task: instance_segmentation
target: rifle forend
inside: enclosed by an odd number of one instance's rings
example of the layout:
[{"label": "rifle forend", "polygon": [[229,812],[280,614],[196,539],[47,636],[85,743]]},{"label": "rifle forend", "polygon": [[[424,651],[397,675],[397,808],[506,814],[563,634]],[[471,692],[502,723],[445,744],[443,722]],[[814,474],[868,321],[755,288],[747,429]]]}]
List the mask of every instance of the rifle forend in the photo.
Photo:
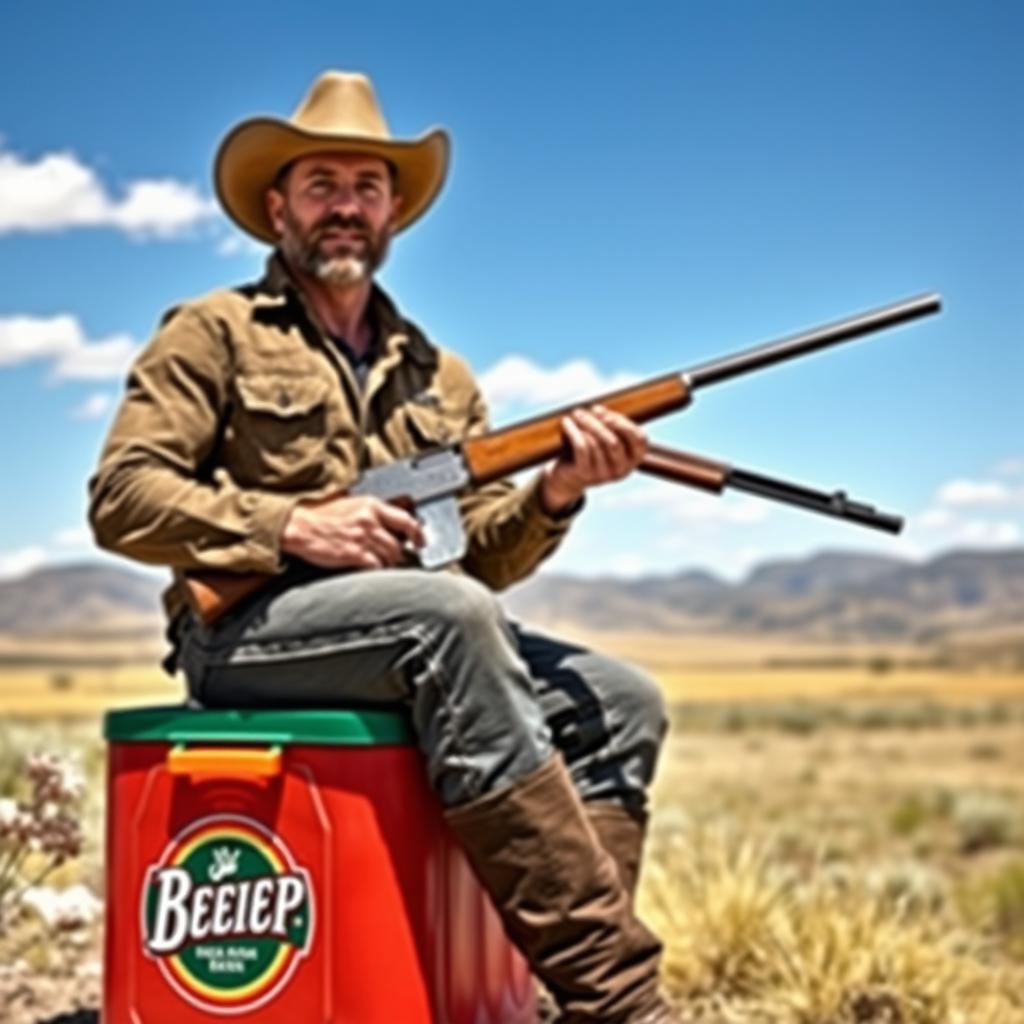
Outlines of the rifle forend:
[{"label": "rifle forend", "polygon": [[690,390],[682,374],[672,373],[583,402],[579,402],[463,442],[462,453],[474,483],[482,484],[502,478],[558,456],[566,445],[561,426],[562,419],[576,409],[588,405],[598,404],[626,416],[637,423],[643,423],[672,411],[684,408],[690,402]]}]

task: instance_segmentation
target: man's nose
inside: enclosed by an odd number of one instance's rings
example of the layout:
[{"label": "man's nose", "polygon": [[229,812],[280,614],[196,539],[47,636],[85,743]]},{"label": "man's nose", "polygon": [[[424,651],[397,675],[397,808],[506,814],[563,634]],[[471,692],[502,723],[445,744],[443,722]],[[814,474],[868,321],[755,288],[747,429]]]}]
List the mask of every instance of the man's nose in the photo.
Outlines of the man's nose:
[{"label": "man's nose", "polygon": [[361,210],[356,191],[351,185],[341,184],[335,188],[330,201],[330,211],[344,215],[358,214]]}]

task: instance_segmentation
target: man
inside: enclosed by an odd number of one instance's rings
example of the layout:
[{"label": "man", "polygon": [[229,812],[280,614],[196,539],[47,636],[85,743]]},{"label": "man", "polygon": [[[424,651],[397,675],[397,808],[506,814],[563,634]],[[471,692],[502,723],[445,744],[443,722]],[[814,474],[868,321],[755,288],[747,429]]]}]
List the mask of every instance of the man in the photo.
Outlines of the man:
[{"label": "man", "polygon": [[630,420],[598,407],[578,410],[563,421],[567,451],[522,487],[506,481],[474,489],[459,500],[469,551],[455,572],[427,573],[410,565],[424,537],[414,515],[374,498],[343,493],[362,469],[488,429],[483,402],[466,364],[425,337],[372,281],[393,236],[423,214],[442,186],[448,157],[448,135],[437,129],[412,142],[391,139],[367,78],[332,72],[318,79],[290,122],[261,117],[241,123],[223,141],[216,162],[216,193],[241,228],[276,247],[261,283],[208,295],[173,310],[135,364],[91,488],[90,518],[101,546],[179,571],[204,568],[276,573],[275,582],[212,629],[194,620],[173,588],[167,599],[176,653],[194,699],[205,705],[332,704],[356,701],[403,702],[409,707],[430,776],[449,820],[516,942],[559,1003],[565,1021],[664,1022],[673,1019],[656,991],[660,946],[632,911],[651,777],[665,726],[662,702],[651,680],[626,666],[508,623],[492,592],[525,576],[557,546],[589,487],[623,477],[642,460],[646,438]]}]

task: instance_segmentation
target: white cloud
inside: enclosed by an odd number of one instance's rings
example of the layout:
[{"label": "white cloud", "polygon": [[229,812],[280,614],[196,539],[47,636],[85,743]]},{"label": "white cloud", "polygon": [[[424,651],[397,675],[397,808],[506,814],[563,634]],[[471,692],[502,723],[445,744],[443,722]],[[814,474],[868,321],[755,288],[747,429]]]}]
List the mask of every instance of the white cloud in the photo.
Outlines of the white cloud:
[{"label": "white cloud", "polygon": [[1009,520],[994,521],[986,520],[972,520],[959,525],[955,535],[955,542],[974,546],[995,547],[1012,545],[1021,542],[1022,532],[1018,524]]},{"label": "white cloud", "polygon": [[988,505],[1004,504],[1010,500],[1011,492],[1006,486],[998,481],[955,479],[944,484],[939,490],[937,499],[940,504],[949,506]]},{"label": "white cloud", "polygon": [[166,238],[179,236],[217,214],[216,204],[191,185],[170,179],[140,180],[128,183],[121,197],[113,196],[93,169],[83,164],[72,152],[46,153],[33,162],[13,152],[0,150],[0,233],[57,231],[87,227],[111,227],[133,235]]},{"label": "white cloud", "polygon": [[21,548],[0,553],[0,579],[20,577],[40,568],[83,559],[104,561],[124,565],[123,559],[98,549],[94,544],[90,528],[84,522],[84,511],[82,521],[77,525],[60,529],[42,543],[36,543]]},{"label": "white cloud", "polygon": [[738,580],[746,576],[759,564],[769,559],[772,553],[761,546],[745,545],[735,549],[723,558],[723,572],[727,573],[731,578]]},{"label": "white cloud", "polygon": [[221,238],[216,247],[217,254],[226,257],[231,257],[240,255],[247,256],[265,256],[267,249],[266,245],[238,232],[234,232]]},{"label": "white cloud", "polygon": [[92,535],[88,526],[83,525],[60,530],[54,535],[53,542],[58,548],[85,548],[92,547]]},{"label": "white cloud", "polygon": [[625,371],[605,376],[587,360],[576,359],[550,369],[542,367],[522,356],[512,355],[504,358],[479,377],[481,389],[492,411],[504,407],[519,405],[542,407],[556,406],[594,397],[605,392],[626,386],[638,380],[639,375]]},{"label": "white cloud", "polygon": [[768,503],[747,497],[724,494],[720,497],[689,489],[682,485],[664,481],[649,480],[642,483],[631,482],[608,495],[607,502],[610,507],[649,510],[668,520],[690,524],[700,523],[745,525],[764,522],[770,515]]},{"label": "white cloud", "polygon": [[126,569],[157,579],[165,579],[167,568],[126,561],[122,556],[98,549],[93,541],[90,529],[85,525],[66,528],[58,531],[42,544],[31,544],[18,549],[0,552],[0,580],[18,578],[44,567],[58,567],[82,562],[101,563]]},{"label": "white cloud", "polygon": [[163,238],[173,237],[204,220],[217,214],[217,208],[213,201],[202,197],[194,187],[169,179],[133,182],[128,188],[124,199],[110,207],[109,214],[111,224],[133,234],[151,234]]},{"label": "white cloud", "polygon": [[942,529],[951,525],[955,518],[948,508],[936,507],[932,507],[916,518],[916,525],[930,529]]},{"label": "white cloud", "polygon": [[601,567],[603,574],[626,578],[635,578],[647,575],[653,571],[649,560],[640,555],[629,553],[623,553],[613,557]]},{"label": "white cloud", "polygon": [[1024,476],[1024,458],[1007,458],[998,463],[994,469],[994,473],[999,476],[1010,477],[1019,477]]},{"label": "white cloud", "polygon": [[76,407],[71,410],[71,417],[77,419],[96,419],[101,418],[106,414],[113,404],[113,398],[109,393],[98,392],[92,394]]},{"label": "white cloud", "polygon": [[0,317],[0,367],[17,365],[34,360],[52,360],[55,379],[99,380],[123,377],[137,349],[135,342],[126,334],[118,334],[94,341],[89,340],[75,317],[67,314],[44,318],[25,316]]},{"label": "white cloud", "polygon": [[7,552],[0,552],[0,579],[7,579],[22,576],[43,565],[48,561],[48,553],[42,546],[34,545]]},{"label": "white cloud", "polygon": [[63,355],[54,365],[54,376],[59,379],[96,380],[117,379],[124,376],[137,350],[134,340],[129,335],[119,334],[93,342],[83,341]]}]

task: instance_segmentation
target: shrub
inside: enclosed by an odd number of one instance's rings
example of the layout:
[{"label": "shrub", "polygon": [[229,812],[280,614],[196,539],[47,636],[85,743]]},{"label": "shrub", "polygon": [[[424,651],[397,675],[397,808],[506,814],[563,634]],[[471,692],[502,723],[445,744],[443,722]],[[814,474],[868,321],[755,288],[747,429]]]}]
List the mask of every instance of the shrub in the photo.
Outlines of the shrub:
[{"label": "shrub", "polygon": [[1017,815],[1016,809],[1010,801],[998,794],[981,792],[967,792],[959,795],[954,805],[953,816],[961,852],[973,853],[984,849],[1008,845],[1014,837]]},{"label": "shrub", "polygon": [[893,810],[889,818],[890,828],[894,834],[903,837],[909,836],[916,832],[926,823],[930,816],[929,809],[924,799],[919,794],[912,794],[902,799]]},{"label": "shrub", "polygon": [[966,917],[982,931],[999,939],[1012,954],[1024,961],[1024,860],[1016,859],[1001,866],[994,872],[964,885],[959,894],[961,907]]},{"label": "shrub", "polygon": [[0,935],[9,927],[11,914],[18,906],[25,892],[41,883],[52,871],[81,852],[83,840],[79,811],[84,785],[77,772],[68,765],[49,755],[36,755],[28,758],[25,764],[20,796],[0,798]]},{"label": "shrub", "polygon": [[[1015,977],[986,963],[979,950],[935,908],[936,900],[881,897],[859,883],[856,873],[834,865],[802,883],[792,872],[780,872],[770,846],[701,832],[679,837],[649,858],[644,899],[648,916],[665,939],[664,978],[670,990],[689,1005],[715,1007],[712,1019],[763,1024],[1020,1024],[1022,1018]],[[901,865],[901,890],[922,888],[909,876]]]}]

